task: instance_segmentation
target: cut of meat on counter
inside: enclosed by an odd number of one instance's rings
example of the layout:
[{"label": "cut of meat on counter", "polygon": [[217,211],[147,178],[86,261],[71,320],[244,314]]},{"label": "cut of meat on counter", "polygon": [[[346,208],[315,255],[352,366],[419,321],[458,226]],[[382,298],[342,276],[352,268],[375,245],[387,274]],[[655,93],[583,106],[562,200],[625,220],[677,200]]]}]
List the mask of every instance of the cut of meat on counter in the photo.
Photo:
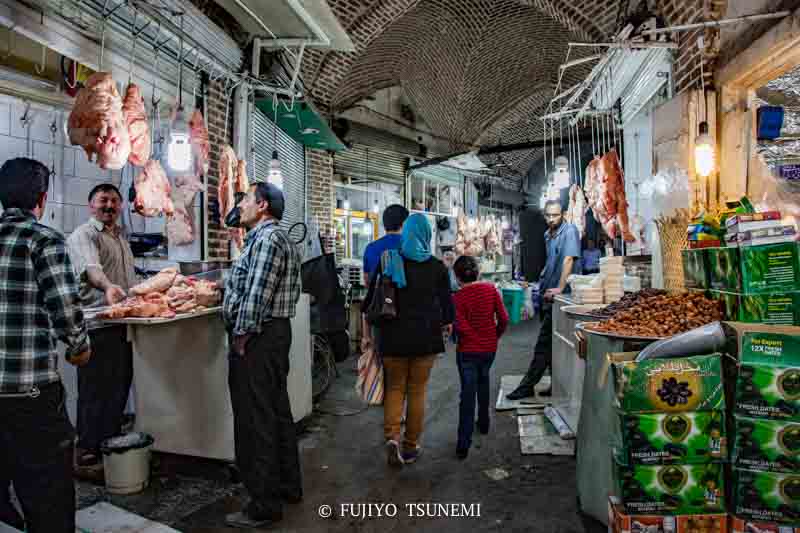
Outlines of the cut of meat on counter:
[{"label": "cut of meat on counter", "polygon": [[197,174],[204,175],[208,173],[210,148],[209,135],[201,112],[196,108],[189,121],[191,143],[195,149],[197,156]]},{"label": "cut of meat on counter", "polygon": [[111,74],[106,72],[99,72],[92,75],[86,80],[85,85],[79,92],[68,120],[68,133],[71,144],[83,147],[90,162],[97,156],[97,164],[103,169],[119,170],[127,163],[131,150],[131,143],[127,126],[123,112],[122,100]]},{"label": "cut of meat on counter", "polygon": [[198,311],[219,305],[222,297],[215,282],[197,279],[180,275],[175,268],[167,268],[130,290],[133,296],[97,314],[98,318],[107,320],[127,318],[173,318],[178,315]]},{"label": "cut of meat on counter", "polygon": [[131,144],[131,151],[127,161],[137,166],[144,166],[150,157],[151,151],[151,140],[144,102],[140,89],[136,84],[130,83],[126,89],[122,107]]},{"label": "cut of meat on counter", "polygon": [[149,293],[160,292],[165,292],[172,287],[178,274],[177,269],[173,267],[164,269],[154,276],[146,280],[130,289],[130,293],[135,296],[143,296]]},{"label": "cut of meat on counter", "polygon": [[134,209],[144,217],[154,217],[162,214],[169,216],[173,214],[174,208],[171,198],[171,186],[160,163],[155,160],[150,160],[136,177],[134,183],[136,194]]}]

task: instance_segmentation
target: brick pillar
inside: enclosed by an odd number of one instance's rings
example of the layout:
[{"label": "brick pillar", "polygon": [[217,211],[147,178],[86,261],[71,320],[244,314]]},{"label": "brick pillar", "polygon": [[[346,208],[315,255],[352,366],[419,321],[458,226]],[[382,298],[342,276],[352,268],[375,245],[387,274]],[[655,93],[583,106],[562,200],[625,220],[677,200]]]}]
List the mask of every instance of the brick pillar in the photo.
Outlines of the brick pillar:
[{"label": "brick pillar", "polygon": [[[219,174],[219,160],[222,148],[226,144],[231,144],[232,120],[232,113],[229,113],[228,124],[225,124],[226,108],[226,98],[221,83],[210,83],[207,99],[207,109],[206,124],[209,132],[210,152],[210,166],[207,178],[208,188],[206,197],[209,201],[213,199],[218,200]],[[208,209],[206,209],[206,222],[208,226],[208,236],[207,251],[208,259],[229,259],[229,238],[227,232],[217,223],[208,220]]]},{"label": "brick pillar", "polygon": [[309,211],[308,216],[310,221],[316,218],[320,226],[320,231],[324,234],[332,234],[333,224],[333,205],[334,201],[333,178],[333,157],[326,151],[306,148],[306,157],[307,189]]}]

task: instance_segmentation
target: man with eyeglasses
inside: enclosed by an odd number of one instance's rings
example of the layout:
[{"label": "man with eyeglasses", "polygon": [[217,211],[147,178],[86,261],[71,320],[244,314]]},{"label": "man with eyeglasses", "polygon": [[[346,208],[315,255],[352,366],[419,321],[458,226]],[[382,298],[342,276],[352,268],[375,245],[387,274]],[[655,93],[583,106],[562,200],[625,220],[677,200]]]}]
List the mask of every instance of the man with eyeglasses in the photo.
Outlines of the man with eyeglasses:
[{"label": "man with eyeglasses", "polygon": [[[563,221],[562,207],[558,199],[546,202],[544,214],[548,229],[545,233],[547,260],[539,280],[540,292],[544,291],[541,315],[542,323],[541,328],[534,351],[534,357],[520,385],[506,397],[510,400],[517,400],[534,396],[534,389],[552,363],[552,302],[556,296],[563,293],[566,287],[568,278],[577,266],[577,260],[581,256],[580,235],[576,226]],[[540,396],[551,396],[551,389],[540,392]]]}]

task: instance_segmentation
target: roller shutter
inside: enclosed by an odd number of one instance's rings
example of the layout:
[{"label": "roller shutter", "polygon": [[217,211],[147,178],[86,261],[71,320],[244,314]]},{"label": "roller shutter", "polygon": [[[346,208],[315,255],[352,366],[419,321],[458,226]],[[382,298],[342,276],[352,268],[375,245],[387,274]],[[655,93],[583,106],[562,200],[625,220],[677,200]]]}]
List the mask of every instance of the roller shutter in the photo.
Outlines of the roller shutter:
[{"label": "roller shutter", "polygon": [[[273,150],[277,149],[281,166],[285,204],[284,216],[281,225],[286,229],[297,222],[306,222],[306,194],[305,161],[304,147],[279,128],[275,131],[274,123],[263,113],[256,108],[253,112],[252,132],[254,140],[253,147],[254,151],[248,163],[248,176],[251,182],[258,181],[266,181]],[[276,138],[273,143],[273,134]]]},{"label": "roller shutter", "polygon": [[353,184],[370,180],[398,185],[405,185],[405,174],[408,167],[408,156],[400,153],[356,143],[349,149],[335,154],[334,159],[334,173],[343,176],[350,178]]}]

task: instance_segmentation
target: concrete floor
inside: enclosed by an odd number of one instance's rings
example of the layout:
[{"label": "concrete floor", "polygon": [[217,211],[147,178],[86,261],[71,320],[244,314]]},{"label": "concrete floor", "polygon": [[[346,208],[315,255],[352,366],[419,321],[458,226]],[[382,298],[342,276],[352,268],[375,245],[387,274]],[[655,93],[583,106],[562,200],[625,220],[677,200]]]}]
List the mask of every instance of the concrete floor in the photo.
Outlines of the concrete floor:
[{"label": "concrete floor", "polygon": [[[363,408],[354,391],[354,359],[340,364],[340,375],[310,419],[305,421],[300,443],[305,495],[304,503],[284,507],[284,519],[276,531],[307,532],[481,532],[485,531],[558,533],[575,532],[601,533],[607,528],[577,513],[574,457],[521,456],[514,412],[492,413],[492,429],[488,436],[477,435],[468,459],[462,462],[455,458],[459,386],[455,357],[452,352],[438,358],[429,385],[422,459],[398,471],[386,466],[382,434],[382,408]],[[238,510],[248,501],[243,486],[232,483],[228,466],[215,462],[157,454],[150,488],[136,496],[111,496],[102,489],[81,482],[78,487],[80,508],[104,500],[148,518],[165,523],[184,533],[233,533],[224,523],[224,514]],[[539,325],[529,322],[514,326],[502,342],[492,374],[492,397],[495,402],[501,375],[525,373]],[[410,516],[405,504],[463,504],[481,516],[428,518]],[[396,517],[378,517],[379,507],[372,505],[369,518],[354,517],[360,504],[395,504],[397,511]],[[485,473],[491,469],[503,469],[509,477],[495,481]],[[320,507],[330,506],[332,518],[320,518]],[[342,516],[342,505],[353,504],[350,516]]]},{"label": "concrete floor", "polygon": [[[382,411],[378,406],[354,415],[360,405],[352,392],[355,379],[351,360],[341,365],[342,374],[320,405],[321,410],[347,415],[317,414],[308,422],[301,443],[305,498],[303,504],[284,507],[285,517],[277,531],[386,532],[498,531],[577,532],[602,532],[605,527],[578,514],[576,507],[575,460],[571,457],[521,456],[514,413],[493,413],[492,433],[476,442],[466,462],[457,461],[455,454],[459,384],[454,355],[450,353],[439,359],[434,369],[428,394],[423,458],[397,472],[386,466],[382,443]],[[537,326],[529,322],[514,327],[503,341],[493,371],[492,397],[496,398],[500,375],[522,373],[527,367]],[[239,509],[246,497],[240,487],[231,494],[195,512],[175,523],[176,529],[188,533],[217,533],[237,531],[224,527],[224,513]],[[480,504],[480,518],[420,518],[410,516],[405,507],[407,503]],[[395,504],[398,516],[379,518],[376,506],[368,519],[341,516],[343,504]],[[510,477],[497,481],[490,479],[483,471],[495,468],[506,470]],[[319,517],[319,508],[325,505],[332,506],[333,517],[326,519]]]}]

